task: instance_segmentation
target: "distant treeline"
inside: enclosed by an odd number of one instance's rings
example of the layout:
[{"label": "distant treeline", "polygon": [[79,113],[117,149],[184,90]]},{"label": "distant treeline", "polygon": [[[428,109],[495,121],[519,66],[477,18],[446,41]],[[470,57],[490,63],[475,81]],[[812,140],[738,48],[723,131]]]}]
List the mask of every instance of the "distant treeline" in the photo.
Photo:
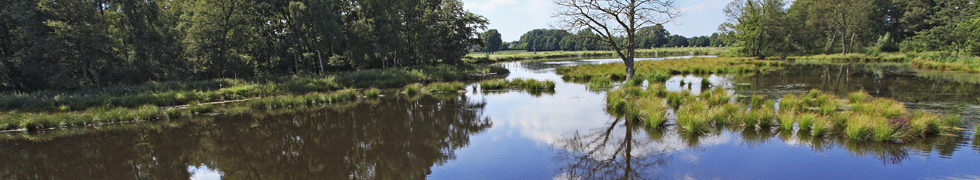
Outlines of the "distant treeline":
[{"label": "distant treeline", "polygon": [[271,75],[318,74],[323,72],[447,63],[458,64],[471,45],[480,43],[477,31],[486,27],[487,19],[463,10],[463,4],[457,0],[391,1],[387,0],[149,0],[0,0],[0,91],[32,91],[50,89],[78,89],[120,84],[134,84],[149,81],[180,81],[222,78],[246,78]]},{"label": "distant treeline", "polygon": [[787,0],[734,0],[723,10],[729,20],[720,26],[725,35],[739,48],[735,51],[748,56],[782,56],[798,54],[839,53],[865,52],[872,54],[883,51],[903,51],[907,52],[942,51],[976,55],[980,55],[980,4],[975,0],[796,0],[787,8]]},{"label": "distant treeline", "polygon": [[[500,50],[552,51],[561,50],[568,51],[591,50],[610,50],[607,46],[596,40],[599,36],[588,30],[581,30],[573,34],[565,30],[557,29],[536,29],[528,32],[521,36],[520,41],[505,42],[500,46]],[[638,29],[636,43],[636,48],[645,49],[663,47],[720,47],[728,45],[722,39],[721,34],[715,33],[710,36],[700,36],[689,38],[679,35],[671,35],[663,26],[659,25],[645,27]],[[620,37],[616,37],[617,41],[621,41],[622,44],[626,44],[625,38]]]}]

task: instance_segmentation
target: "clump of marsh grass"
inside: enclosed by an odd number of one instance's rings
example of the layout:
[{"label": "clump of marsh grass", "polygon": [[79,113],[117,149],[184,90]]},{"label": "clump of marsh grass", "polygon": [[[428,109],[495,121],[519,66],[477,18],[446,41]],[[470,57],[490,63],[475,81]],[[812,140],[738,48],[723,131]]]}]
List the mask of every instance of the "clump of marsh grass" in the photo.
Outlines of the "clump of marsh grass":
[{"label": "clump of marsh grass", "polygon": [[436,83],[431,83],[426,86],[423,90],[423,92],[428,93],[448,93],[457,92],[464,89],[465,85],[464,83],[458,82],[440,82]]},{"label": "clump of marsh grass", "polygon": [[647,78],[648,81],[652,83],[664,83],[671,78],[671,77],[670,73],[661,71],[657,71],[650,74]]},{"label": "clump of marsh grass", "polygon": [[592,89],[596,89],[609,88],[613,87],[612,81],[608,79],[602,78],[600,79],[594,79],[590,80],[587,86]]},{"label": "clump of marsh grass", "polygon": [[978,123],[974,129],[974,136],[980,136],[980,123]]},{"label": "clump of marsh grass", "polygon": [[851,103],[863,103],[872,97],[863,90],[858,90],[860,91],[853,92],[848,94],[848,101],[849,99]]},{"label": "clump of marsh grass", "polygon": [[796,112],[794,111],[785,111],[780,113],[777,117],[781,129],[786,130],[792,130],[797,117]]},{"label": "clump of marsh grass", "polygon": [[801,101],[797,95],[793,94],[786,94],[778,101],[780,111],[782,112],[786,112],[795,111],[803,109]]},{"label": "clump of marsh grass", "polygon": [[814,121],[813,126],[811,131],[811,135],[815,137],[819,137],[827,133],[832,124],[830,120],[829,120],[825,117],[822,116],[820,117]]},{"label": "clump of marsh grass", "polygon": [[482,81],[479,83],[481,88],[484,90],[489,90],[502,89],[508,87],[511,83],[505,79],[495,79],[493,80],[488,80]]},{"label": "clump of marsh grass", "polygon": [[719,113],[717,109],[709,109],[707,102],[703,101],[697,101],[690,103],[686,104],[678,110],[677,115],[677,122],[678,126],[685,130],[689,132],[696,133],[701,133],[710,131],[710,124],[714,116],[715,116]]},{"label": "clump of marsh grass", "polygon": [[554,90],[555,86],[555,82],[548,80],[525,79],[521,78],[517,78],[509,81],[507,80],[489,80],[480,82],[482,88],[485,90],[501,89],[511,87],[519,89],[528,90]]},{"label": "clump of marsh grass", "polygon": [[413,83],[415,84],[410,84],[406,86],[405,86],[403,91],[400,92],[403,94],[410,95],[414,95],[418,94],[422,92],[423,87],[422,85],[418,83]]},{"label": "clump of marsh grass", "polygon": [[376,98],[380,96],[380,90],[376,88],[371,88],[364,91],[364,93],[365,97],[370,98]]},{"label": "clump of marsh grass", "polygon": [[800,130],[811,130],[816,120],[817,122],[818,115],[811,113],[804,113],[799,116],[799,126]]},{"label": "clump of marsh grass", "polygon": [[624,82],[623,85],[624,86],[641,86],[643,83],[644,79],[642,78],[635,77],[631,79]]}]

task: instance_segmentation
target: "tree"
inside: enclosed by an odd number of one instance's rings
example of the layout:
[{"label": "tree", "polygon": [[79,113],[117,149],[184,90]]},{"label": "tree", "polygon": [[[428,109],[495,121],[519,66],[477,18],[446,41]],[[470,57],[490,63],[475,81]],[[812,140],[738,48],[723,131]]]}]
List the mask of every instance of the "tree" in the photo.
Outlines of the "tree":
[{"label": "tree", "polygon": [[501,35],[496,29],[489,29],[489,30],[481,34],[481,37],[484,41],[486,51],[490,53],[500,50],[501,44],[502,44]]},{"label": "tree", "polygon": [[637,48],[646,48],[663,47],[667,44],[670,33],[660,24],[655,24],[657,25],[640,28],[637,32]]},{"label": "tree", "polygon": [[688,40],[686,37],[679,35],[673,35],[668,38],[669,39],[667,44],[665,45],[668,47],[686,47],[690,44],[688,44]]},{"label": "tree", "polygon": [[[560,25],[569,30],[587,28],[599,35],[597,40],[614,50],[619,57],[624,61],[627,80],[633,79],[635,72],[634,64],[636,36],[638,28],[646,25],[667,23],[674,19],[680,12],[672,0],[610,0],[606,1],[588,0],[553,0],[558,8],[555,15],[561,18]],[[625,38],[625,44],[618,44],[617,36]]]}]

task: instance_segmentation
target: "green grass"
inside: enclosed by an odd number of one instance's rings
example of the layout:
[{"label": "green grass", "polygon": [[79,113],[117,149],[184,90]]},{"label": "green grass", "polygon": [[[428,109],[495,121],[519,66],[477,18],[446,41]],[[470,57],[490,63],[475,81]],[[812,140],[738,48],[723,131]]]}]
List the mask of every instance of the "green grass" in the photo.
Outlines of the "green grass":
[{"label": "green grass", "polygon": [[500,79],[492,80],[488,80],[480,82],[481,87],[484,90],[492,90],[508,88],[513,88],[517,89],[537,91],[544,90],[554,90],[556,85],[554,81],[546,80],[526,79],[520,78],[509,80]]},{"label": "green grass", "polygon": [[818,117],[818,115],[817,114],[809,113],[803,113],[798,116],[799,120],[799,123],[798,123],[800,130],[810,130],[813,128],[813,124],[814,124]]},{"label": "green grass", "polygon": [[[464,58],[464,62],[477,63],[489,63],[507,61],[542,59],[578,58],[603,57],[618,57],[614,51],[543,51],[539,52],[513,51],[503,51],[492,54],[488,54],[480,52],[475,52],[468,55]],[[658,56],[681,55],[717,55],[726,52],[730,48],[724,47],[684,47],[680,48],[664,48],[642,49],[636,49],[636,56]]]},{"label": "green grass", "polygon": [[908,62],[911,58],[905,54],[901,53],[888,53],[875,55],[871,54],[851,53],[849,54],[830,54],[822,55],[802,56],[788,57],[787,60],[807,61],[818,62],[833,62],[858,63],[885,62]]},{"label": "green grass", "polygon": [[848,101],[849,99],[851,103],[862,103],[867,102],[867,100],[871,98],[871,95],[867,94],[867,92],[863,90],[858,91],[854,92],[848,94]]},{"label": "green grass", "polygon": [[980,136],[980,123],[978,123],[974,129],[974,136]]},{"label": "green grass", "polygon": [[780,128],[784,130],[792,130],[795,122],[797,118],[796,112],[794,111],[785,111],[778,114],[777,118],[779,122]]},{"label": "green grass", "polygon": [[378,98],[380,95],[380,90],[376,88],[371,88],[364,91],[364,93],[365,97],[370,98]]},{"label": "green grass", "polygon": [[[873,97],[862,91],[849,93],[846,100],[815,90],[799,94],[787,94],[780,99],[778,116],[775,108],[775,102],[760,95],[744,99],[748,103],[745,107],[738,102],[728,102],[730,96],[724,89],[716,88],[695,96],[688,91],[674,92],[667,91],[662,84],[654,83],[645,90],[635,86],[625,86],[607,93],[607,109],[621,112],[630,119],[641,119],[655,127],[665,123],[662,116],[665,110],[674,109],[677,117],[677,126],[687,132],[709,132],[712,125],[719,126],[729,124],[763,128],[776,126],[784,130],[792,130],[795,124],[802,131],[809,131],[807,136],[820,137],[830,134],[844,136],[848,139],[875,141],[886,141],[923,138],[928,135],[952,134],[961,129],[957,127],[962,121],[958,114],[944,115],[920,111],[909,111],[902,102],[891,99]],[[752,107],[746,112],[747,105]]]},{"label": "green grass", "polygon": [[424,89],[426,92],[431,93],[450,93],[457,92],[464,89],[465,85],[464,83],[458,82],[439,82],[435,83],[431,83],[427,85]]},{"label": "green grass", "polygon": [[598,89],[609,88],[613,87],[612,81],[608,79],[593,79],[586,85],[591,89]]},{"label": "green grass", "polygon": [[349,88],[393,88],[415,83],[443,82],[471,80],[479,77],[471,74],[504,74],[509,73],[504,67],[465,64],[463,65],[441,65],[404,67],[381,69],[371,69],[347,72],[338,72],[329,74],[324,77],[298,76],[262,77],[251,79],[220,79],[204,81],[182,82],[150,82],[139,85],[128,86],[124,85],[107,87],[102,89],[87,89],[75,91],[45,91],[30,93],[9,93],[0,95],[0,111],[18,110],[24,112],[57,112],[82,111],[93,108],[121,107],[136,108],[144,105],[167,106],[185,105],[195,101],[203,103],[292,94],[300,94],[314,92],[326,92]]},{"label": "green grass", "polygon": [[[752,60],[741,58],[719,57],[710,58],[699,57],[683,59],[671,59],[656,61],[635,61],[636,75],[643,75],[647,74],[661,76],[665,74],[731,74],[748,73],[768,69],[780,67],[784,62],[778,61]],[[584,81],[592,79],[603,79],[620,80],[626,77],[623,63],[608,63],[610,64],[590,65],[586,65],[556,68],[556,72],[564,79],[569,80]],[[660,82],[662,79],[655,79],[651,82]]]},{"label": "green grass", "polygon": [[659,71],[651,73],[650,74],[646,79],[652,83],[664,83],[672,77],[672,75],[667,72],[662,71]]},{"label": "green grass", "polygon": [[502,89],[506,88],[510,86],[510,82],[508,80],[504,79],[495,79],[493,80],[488,80],[482,81],[479,83],[481,88],[484,90],[491,90]]}]

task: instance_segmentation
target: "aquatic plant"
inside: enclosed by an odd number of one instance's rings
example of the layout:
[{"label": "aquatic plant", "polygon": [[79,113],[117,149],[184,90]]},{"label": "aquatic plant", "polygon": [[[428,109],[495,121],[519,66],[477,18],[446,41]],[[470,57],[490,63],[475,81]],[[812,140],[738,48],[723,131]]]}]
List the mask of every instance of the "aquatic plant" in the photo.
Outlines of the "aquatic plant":
[{"label": "aquatic plant", "polygon": [[380,93],[380,90],[376,88],[371,88],[364,91],[364,93],[365,97],[370,98],[375,98],[379,97]]},{"label": "aquatic plant", "polygon": [[814,122],[817,120],[818,116],[817,114],[809,113],[803,113],[798,116],[799,118],[799,126],[800,130],[808,130],[812,129]]},{"label": "aquatic plant", "polygon": [[801,106],[801,101],[796,94],[785,94],[779,101],[778,103],[780,112],[793,111],[803,109]]},{"label": "aquatic plant", "polygon": [[785,111],[778,114],[777,117],[781,129],[788,130],[792,130],[797,117],[796,116],[796,112],[794,111]]},{"label": "aquatic plant", "polygon": [[422,93],[422,85],[418,83],[413,83],[415,84],[410,84],[404,87],[404,90],[400,93],[404,94],[409,95],[415,95],[420,93],[421,91]]}]

